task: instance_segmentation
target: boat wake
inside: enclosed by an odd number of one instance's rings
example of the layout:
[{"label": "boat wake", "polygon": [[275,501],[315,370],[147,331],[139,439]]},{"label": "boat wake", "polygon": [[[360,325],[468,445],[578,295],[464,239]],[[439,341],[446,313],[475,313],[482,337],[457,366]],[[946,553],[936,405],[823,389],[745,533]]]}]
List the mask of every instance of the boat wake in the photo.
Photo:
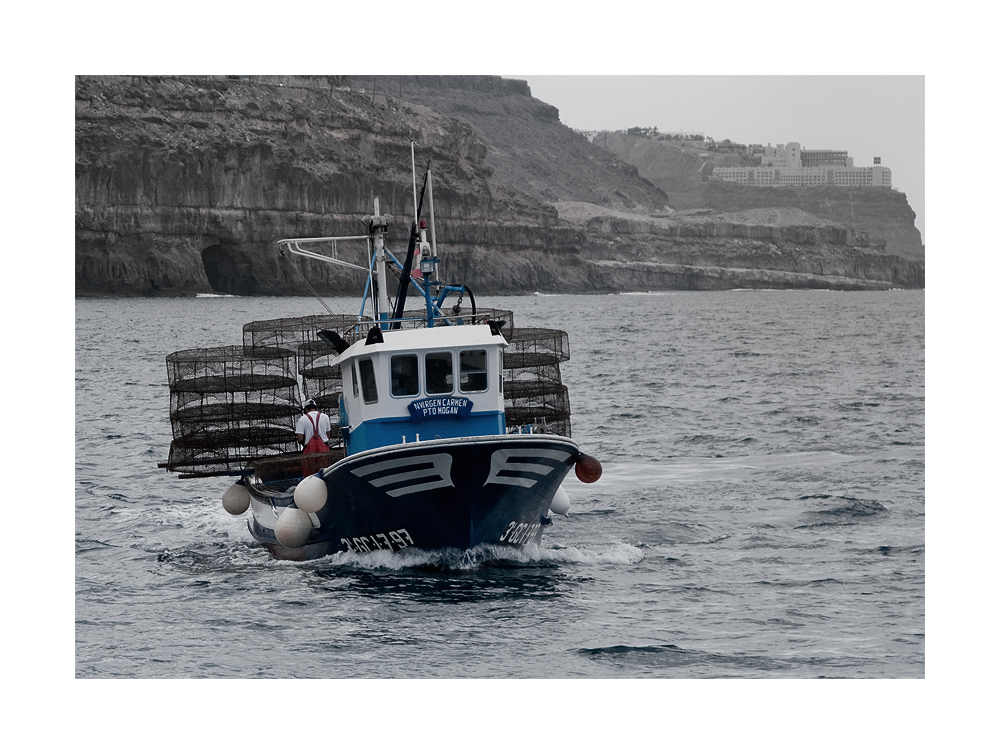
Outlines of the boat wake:
[{"label": "boat wake", "polygon": [[600,546],[569,546],[549,547],[530,544],[520,548],[497,545],[480,545],[464,551],[455,549],[423,550],[413,547],[394,552],[375,551],[369,553],[337,552],[315,562],[325,566],[341,566],[353,569],[402,571],[409,569],[429,569],[447,571],[474,571],[487,568],[504,567],[512,568],[554,564],[635,564],[645,557],[639,548],[623,543]]}]

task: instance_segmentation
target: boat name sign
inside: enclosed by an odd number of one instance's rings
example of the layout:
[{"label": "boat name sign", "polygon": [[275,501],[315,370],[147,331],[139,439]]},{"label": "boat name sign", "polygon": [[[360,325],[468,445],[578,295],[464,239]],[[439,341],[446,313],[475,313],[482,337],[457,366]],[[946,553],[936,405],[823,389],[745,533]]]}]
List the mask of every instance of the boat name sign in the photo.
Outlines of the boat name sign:
[{"label": "boat name sign", "polygon": [[471,413],[473,403],[469,398],[460,397],[448,397],[430,398],[414,401],[407,406],[413,420],[420,421],[427,419],[452,417],[461,418],[467,418]]}]

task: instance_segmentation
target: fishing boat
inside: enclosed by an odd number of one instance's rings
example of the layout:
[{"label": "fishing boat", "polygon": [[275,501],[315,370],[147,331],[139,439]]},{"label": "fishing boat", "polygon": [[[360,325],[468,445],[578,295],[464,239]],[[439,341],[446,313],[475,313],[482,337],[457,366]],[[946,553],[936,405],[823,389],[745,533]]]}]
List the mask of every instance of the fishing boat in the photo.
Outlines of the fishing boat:
[{"label": "fishing boat", "polygon": [[[224,508],[236,516],[249,511],[248,532],[278,559],[305,560],[340,552],[397,551],[406,548],[467,550],[481,545],[516,547],[540,543],[555,514],[567,514],[570,502],[562,484],[571,469],[587,484],[601,477],[601,464],[570,439],[569,398],[558,366],[569,357],[568,335],[562,330],[514,327],[513,311],[477,308],[473,292],[466,285],[441,283],[433,214],[433,177],[428,166],[418,197],[415,169],[413,185],[414,214],[405,255],[398,259],[388,248],[392,216],[381,212],[377,198],[360,235],[278,240],[279,254],[358,269],[365,280],[358,314],[334,314],[317,295],[328,314],[252,322],[243,326],[243,345],[181,351],[167,356],[173,438],[168,461],[160,465],[183,476],[237,476],[222,498]],[[330,421],[326,446],[315,453],[295,427],[305,401],[311,418],[323,411]],[[345,258],[350,243],[363,247],[355,262]],[[405,309],[411,287],[420,307]],[[427,197],[430,225],[421,214]],[[392,296],[390,276],[399,278]]]}]

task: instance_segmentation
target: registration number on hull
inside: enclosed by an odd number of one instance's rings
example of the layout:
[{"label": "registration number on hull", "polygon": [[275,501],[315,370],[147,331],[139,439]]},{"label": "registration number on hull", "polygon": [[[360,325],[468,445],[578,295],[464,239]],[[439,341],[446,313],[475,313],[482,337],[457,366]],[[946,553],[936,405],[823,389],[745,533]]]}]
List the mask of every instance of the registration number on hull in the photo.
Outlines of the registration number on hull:
[{"label": "registration number on hull", "polygon": [[379,550],[398,551],[415,543],[405,528],[388,532],[349,538],[341,538],[340,541],[351,551],[357,553],[365,553]]},{"label": "registration number on hull", "polygon": [[509,545],[522,545],[530,541],[536,537],[543,526],[539,523],[531,523],[512,521],[508,526],[506,531],[500,536],[500,542]]}]

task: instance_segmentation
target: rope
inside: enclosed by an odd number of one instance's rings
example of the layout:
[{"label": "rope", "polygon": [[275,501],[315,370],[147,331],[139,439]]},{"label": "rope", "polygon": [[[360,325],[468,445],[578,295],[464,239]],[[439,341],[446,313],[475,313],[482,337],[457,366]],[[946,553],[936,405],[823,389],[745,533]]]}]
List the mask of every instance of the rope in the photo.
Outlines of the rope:
[{"label": "rope", "polygon": [[[312,293],[313,295],[330,315],[334,315],[334,312],[330,308],[315,290],[301,269],[301,266],[292,264],[293,268],[296,269],[303,281]],[[279,251],[280,256],[291,264],[291,260],[287,258],[283,249]]]}]

